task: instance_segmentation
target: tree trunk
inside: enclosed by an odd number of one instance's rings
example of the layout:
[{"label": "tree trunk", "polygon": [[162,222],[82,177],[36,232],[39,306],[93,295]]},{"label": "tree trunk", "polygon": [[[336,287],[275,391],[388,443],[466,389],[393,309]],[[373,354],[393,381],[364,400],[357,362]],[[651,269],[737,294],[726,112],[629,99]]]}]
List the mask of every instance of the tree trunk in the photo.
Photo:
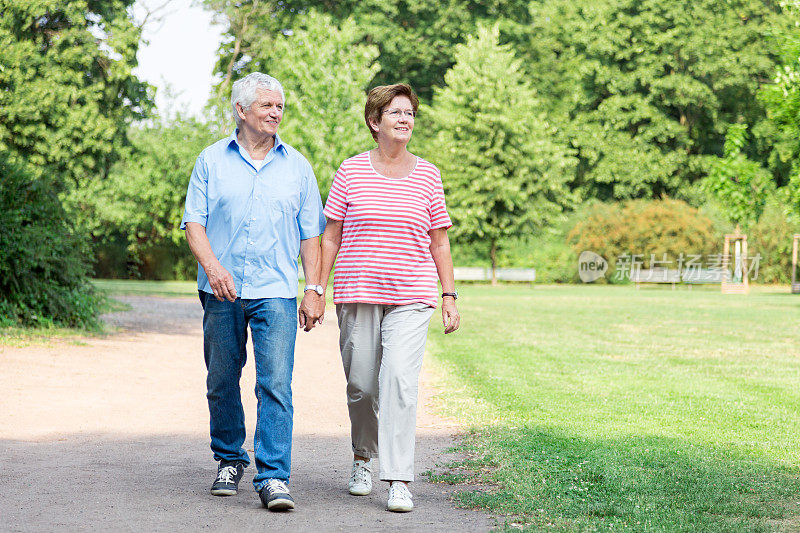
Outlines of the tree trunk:
[{"label": "tree trunk", "polygon": [[496,261],[497,241],[492,239],[491,244],[490,253],[492,274],[491,281],[491,286],[497,286],[496,267]]}]

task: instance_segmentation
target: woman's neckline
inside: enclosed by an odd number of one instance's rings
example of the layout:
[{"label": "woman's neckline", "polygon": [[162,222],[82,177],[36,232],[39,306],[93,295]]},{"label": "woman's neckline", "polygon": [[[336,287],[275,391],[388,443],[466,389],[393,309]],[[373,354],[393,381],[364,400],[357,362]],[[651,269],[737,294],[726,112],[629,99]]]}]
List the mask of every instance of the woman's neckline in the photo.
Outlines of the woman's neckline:
[{"label": "woman's neckline", "polygon": [[409,174],[403,177],[395,178],[389,177],[377,171],[372,161],[371,154],[371,150],[366,152],[366,153],[369,164],[372,171],[380,177],[389,180],[396,181],[403,180],[407,179],[413,175],[417,168],[419,163],[420,158],[417,156],[413,156],[415,159],[415,164]]}]

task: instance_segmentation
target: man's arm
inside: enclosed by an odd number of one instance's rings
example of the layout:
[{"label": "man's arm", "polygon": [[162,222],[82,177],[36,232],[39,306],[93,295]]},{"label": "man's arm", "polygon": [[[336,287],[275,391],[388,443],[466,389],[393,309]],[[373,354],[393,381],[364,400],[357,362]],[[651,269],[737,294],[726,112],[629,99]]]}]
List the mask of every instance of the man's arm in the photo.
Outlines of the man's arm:
[{"label": "man's arm", "polygon": [[[305,280],[306,284],[317,285],[319,280],[320,258],[320,249],[318,236],[300,241],[300,253]],[[314,291],[310,290],[305,292],[298,310],[298,318],[300,326],[306,331],[310,331],[315,326],[318,319],[324,312],[325,301],[324,296],[319,295]]]},{"label": "man's arm", "polygon": [[206,274],[215,297],[220,301],[224,299],[233,302],[237,297],[234,280],[230,273],[223,267],[214,254],[207,236],[205,227],[197,222],[186,222],[186,237],[191,251]]},{"label": "man's arm", "polygon": [[[322,237],[321,246],[321,257],[320,282],[323,288],[323,300],[327,287],[328,280],[341,244],[343,225],[343,221],[332,219],[328,217],[326,227]],[[324,307],[323,311],[318,320],[322,322],[324,315]]]}]

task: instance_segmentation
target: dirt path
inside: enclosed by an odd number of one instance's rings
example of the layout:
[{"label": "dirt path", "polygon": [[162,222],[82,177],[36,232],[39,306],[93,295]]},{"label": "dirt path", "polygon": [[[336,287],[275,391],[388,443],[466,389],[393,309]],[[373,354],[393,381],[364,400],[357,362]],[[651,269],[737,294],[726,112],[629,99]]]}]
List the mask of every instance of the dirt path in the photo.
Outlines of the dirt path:
[{"label": "dirt path", "polygon": [[[410,514],[385,512],[386,484],[378,481],[370,497],[351,497],[346,490],[350,459],[349,426],[344,397],[344,378],[338,353],[335,314],[329,310],[324,326],[298,336],[293,386],[295,407],[292,490],[298,506],[294,513],[276,514],[263,509],[250,482],[255,467],[249,466],[237,496],[225,498],[211,496],[208,490],[216,470],[209,448],[201,327],[202,310],[197,299],[124,297],[134,310],[106,316],[106,320],[122,329],[122,333],[77,346],[69,344],[0,349],[0,461],[4,486],[0,507],[0,531],[165,531],[170,530],[287,531],[379,531],[401,529],[408,531],[487,531],[493,522],[483,514],[454,508],[448,499],[449,487],[431,484],[422,476],[412,486],[417,508]],[[417,438],[417,473],[434,466],[457,428],[432,414],[429,378],[424,369]],[[242,386],[248,429],[247,447],[252,449],[252,425],[255,414],[254,373],[251,359],[243,373]]]}]

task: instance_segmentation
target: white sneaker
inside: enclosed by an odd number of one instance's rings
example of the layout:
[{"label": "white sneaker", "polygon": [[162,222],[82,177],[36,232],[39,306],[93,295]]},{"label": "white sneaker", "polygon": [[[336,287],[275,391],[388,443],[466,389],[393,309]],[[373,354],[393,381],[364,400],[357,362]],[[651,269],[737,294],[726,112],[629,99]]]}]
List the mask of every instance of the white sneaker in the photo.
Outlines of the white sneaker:
[{"label": "white sneaker", "polygon": [[349,483],[349,492],[353,495],[369,495],[372,489],[372,479],[371,475],[372,469],[372,463],[371,459],[367,461],[359,460],[353,460],[351,476]]},{"label": "white sneaker", "polygon": [[398,512],[408,512],[412,510],[414,505],[413,506],[412,496],[406,484],[402,482],[392,482],[390,486],[387,506],[389,511]]}]

